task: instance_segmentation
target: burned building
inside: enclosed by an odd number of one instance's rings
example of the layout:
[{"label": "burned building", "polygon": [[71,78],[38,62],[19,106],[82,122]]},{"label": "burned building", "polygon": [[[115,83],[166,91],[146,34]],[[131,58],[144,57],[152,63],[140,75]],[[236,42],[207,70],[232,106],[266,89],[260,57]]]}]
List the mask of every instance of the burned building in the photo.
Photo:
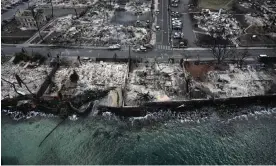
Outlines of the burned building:
[{"label": "burned building", "polygon": [[15,18],[20,24],[20,26],[30,30],[33,29],[37,29],[37,26],[36,24],[37,22],[39,27],[43,25],[46,21],[46,18],[43,12],[43,10],[37,10],[32,13],[32,11],[30,10],[24,10],[22,11],[18,11],[15,16]]}]

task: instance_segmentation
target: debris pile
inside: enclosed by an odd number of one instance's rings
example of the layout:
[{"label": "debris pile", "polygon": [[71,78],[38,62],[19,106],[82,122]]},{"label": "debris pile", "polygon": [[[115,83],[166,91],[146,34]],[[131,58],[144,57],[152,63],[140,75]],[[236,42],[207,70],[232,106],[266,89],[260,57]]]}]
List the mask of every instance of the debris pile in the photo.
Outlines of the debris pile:
[{"label": "debris pile", "polygon": [[22,1],[18,0],[2,0],[1,3],[1,10],[7,10],[12,8],[22,3]]},{"label": "debris pile", "polygon": [[125,101],[126,105],[138,105],[143,102],[150,101],[162,101],[167,100],[176,99],[183,96],[184,79],[183,70],[177,64],[153,63],[148,63],[144,64],[140,63],[142,64],[137,64],[137,66],[130,74],[128,80],[127,88],[127,92],[125,96]]},{"label": "debris pile", "polygon": [[[136,27],[136,25],[125,25],[115,24],[111,23],[111,19],[114,17],[115,11],[113,8],[110,8],[103,3],[99,2],[94,5],[83,17],[78,18],[74,18],[75,16],[70,15],[70,16],[59,18],[56,23],[51,29],[51,30],[60,34],[51,41],[55,44],[70,44],[85,45],[108,46],[113,44],[130,45],[141,45],[150,42],[151,38],[151,29],[144,27]],[[140,5],[139,8],[143,8]]]},{"label": "debris pile", "polygon": [[[57,86],[58,91],[63,91],[63,94],[67,94],[77,95],[82,93],[86,91],[93,90],[104,89],[112,87],[119,87],[123,86],[127,69],[127,64],[123,63],[101,62],[83,62],[80,66],[75,68],[71,67],[67,68],[67,67],[61,69],[57,71],[54,80]],[[74,84],[69,78],[74,72],[79,76],[78,81]]]},{"label": "debris pile", "polygon": [[[52,0],[52,3],[54,7],[61,7],[65,8],[76,7],[85,7],[90,6],[96,3],[99,0]],[[51,1],[39,0],[35,0],[35,4],[38,6],[42,7],[47,6],[48,8],[51,4]]]},{"label": "debris pile", "polygon": [[[15,74],[17,74],[21,79],[28,87],[32,93],[36,93],[40,87],[40,86],[47,76],[51,70],[48,66],[44,65],[37,66],[28,62],[21,62],[17,65],[15,65],[10,62],[7,62],[1,65],[1,78],[6,80],[14,84],[18,92],[23,95],[28,94],[29,94],[29,92],[24,85],[19,86],[19,85],[16,79]],[[8,98],[12,98],[17,96],[20,95],[16,93],[12,85],[9,83],[5,81],[1,80],[1,99]]]},{"label": "debris pile", "polygon": [[72,25],[72,17],[73,17],[72,15],[68,15],[68,16],[58,18],[54,27],[51,27],[51,30],[55,30],[57,32],[62,32],[66,29],[69,29]]},{"label": "debris pile", "polygon": [[198,27],[205,31],[206,33],[207,34],[215,38],[221,37],[224,39],[229,40],[233,42],[233,44],[237,44],[236,41],[242,32],[241,28],[240,28],[236,19],[230,14],[222,14],[222,9],[218,12],[212,12],[208,9],[204,9],[201,14],[194,15],[194,17],[197,21],[197,23]]},{"label": "debris pile", "polygon": [[147,2],[149,1],[143,2],[140,0],[134,0],[132,1],[128,1],[130,2],[126,3],[125,8],[126,11],[131,12],[134,14],[143,14],[149,12],[150,12],[151,4],[152,3]]},{"label": "debris pile", "polygon": [[270,73],[266,71],[253,69],[253,67],[248,65],[246,68],[242,69],[237,68],[233,65],[228,65],[230,66],[229,70],[223,71],[210,71],[207,76],[206,80],[200,84],[206,89],[206,88],[216,97],[222,98],[233,97],[251,96],[258,95],[262,95],[267,94],[268,91],[271,90],[272,86],[275,85],[276,81],[275,73]]},{"label": "debris pile", "polygon": [[[245,19],[250,25],[261,26],[268,26],[267,30],[274,30],[270,28],[276,25],[276,7],[275,2],[271,1],[249,1],[243,1],[238,4],[249,12],[245,15]],[[276,30],[275,28],[274,31]]]}]

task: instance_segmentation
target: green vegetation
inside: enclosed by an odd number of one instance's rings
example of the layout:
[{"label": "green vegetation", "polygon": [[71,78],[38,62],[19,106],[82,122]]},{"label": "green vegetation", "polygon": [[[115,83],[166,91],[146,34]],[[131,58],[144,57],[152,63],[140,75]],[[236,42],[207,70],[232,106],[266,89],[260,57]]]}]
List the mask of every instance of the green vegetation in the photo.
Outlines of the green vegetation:
[{"label": "green vegetation", "polygon": [[218,10],[222,8],[226,9],[230,9],[232,6],[232,2],[233,4],[235,0],[199,0],[199,6],[200,8],[209,9]]}]

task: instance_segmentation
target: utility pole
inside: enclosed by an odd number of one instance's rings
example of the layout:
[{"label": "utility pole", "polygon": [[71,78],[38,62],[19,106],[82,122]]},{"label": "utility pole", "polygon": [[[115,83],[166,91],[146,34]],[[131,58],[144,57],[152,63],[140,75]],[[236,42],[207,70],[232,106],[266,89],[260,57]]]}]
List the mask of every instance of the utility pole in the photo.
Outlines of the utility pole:
[{"label": "utility pole", "polygon": [[129,58],[131,58],[131,54],[130,53],[131,53],[130,49],[130,45],[129,44]]},{"label": "utility pole", "polygon": [[129,47],[129,51],[128,64],[129,70],[130,72],[131,64],[131,59],[130,48],[130,44]]},{"label": "utility pole", "polygon": [[2,49],[1,48],[1,53],[3,56],[4,58],[6,56]]}]

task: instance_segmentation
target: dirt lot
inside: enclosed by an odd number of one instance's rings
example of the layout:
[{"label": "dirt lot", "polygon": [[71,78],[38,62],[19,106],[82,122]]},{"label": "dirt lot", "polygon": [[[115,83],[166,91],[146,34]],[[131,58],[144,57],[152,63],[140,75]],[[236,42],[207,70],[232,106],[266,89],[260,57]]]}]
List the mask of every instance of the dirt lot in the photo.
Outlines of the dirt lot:
[{"label": "dirt lot", "polygon": [[204,47],[212,45],[214,42],[214,40],[215,40],[219,43],[221,44],[232,45],[231,41],[223,39],[215,39],[214,38],[209,35],[207,35],[199,33],[195,33],[197,38],[197,46]]},{"label": "dirt lot", "polygon": [[242,46],[257,46],[255,47],[261,46],[274,45],[276,44],[276,40],[275,36],[274,38],[268,35],[257,35],[257,37],[253,39],[252,38],[252,34],[247,34],[245,35],[244,35],[239,38],[240,44]]},{"label": "dirt lot", "polygon": [[208,72],[214,70],[214,68],[215,68],[213,63],[203,64],[196,64],[192,62],[185,62],[185,68],[191,75],[195,80],[204,80],[207,75]]}]

